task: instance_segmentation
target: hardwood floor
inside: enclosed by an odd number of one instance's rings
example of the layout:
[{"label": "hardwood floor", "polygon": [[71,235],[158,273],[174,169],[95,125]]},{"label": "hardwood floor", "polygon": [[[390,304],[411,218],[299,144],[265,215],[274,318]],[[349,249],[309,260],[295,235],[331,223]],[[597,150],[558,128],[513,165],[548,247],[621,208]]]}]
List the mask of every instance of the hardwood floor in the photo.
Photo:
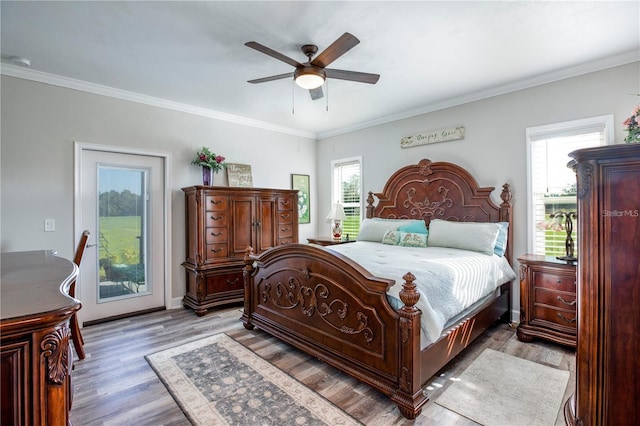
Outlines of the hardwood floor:
[{"label": "hardwood floor", "polygon": [[[224,332],[326,398],[364,424],[369,425],[478,425],[432,402],[446,389],[451,379],[463,372],[486,347],[553,367],[569,370],[571,374],[564,400],[572,393],[575,380],[575,355],[573,350],[545,342],[522,343],[515,338],[515,330],[504,324],[498,324],[482,336],[432,379],[428,387],[430,397],[421,414],[414,422],[404,419],[393,404],[380,393],[357,381],[258,330],[246,331],[239,320],[241,309],[236,307],[213,311],[202,317],[197,317],[192,310],[180,309],[156,312],[83,328],[86,356],[82,361],[76,360],[73,373],[74,395],[71,420],[75,426],[90,425],[189,425],[188,420],[145,360],[143,356],[217,333]],[[557,426],[565,424],[561,408],[556,421]]]}]

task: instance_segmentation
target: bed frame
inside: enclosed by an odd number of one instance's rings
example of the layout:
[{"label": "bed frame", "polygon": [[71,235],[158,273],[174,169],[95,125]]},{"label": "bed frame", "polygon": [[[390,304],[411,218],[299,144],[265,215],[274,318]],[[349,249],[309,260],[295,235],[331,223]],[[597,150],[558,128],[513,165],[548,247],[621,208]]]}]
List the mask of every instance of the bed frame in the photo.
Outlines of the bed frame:
[{"label": "bed frame", "polygon": [[[503,285],[487,300],[476,306],[461,320],[445,330],[439,340],[420,350],[420,311],[414,306],[420,296],[415,287],[413,273],[406,273],[400,297],[405,306],[396,312],[388,303],[386,293],[393,280],[373,276],[361,266],[338,253],[312,244],[292,244],[271,249],[255,257],[250,247],[245,255],[244,280],[245,295],[242,322],[247,329],[259,328],[271,334],[381,391],[397,404],[403,416],[412,420],[419,415],[429,396],[422,389],[427,381],[498,319],[509,322],[511,307],[511,282]],[[382,193],[368,194],[366,217],[399,218],[423,218],[428,225],[432,218],[460,221],[491,222],[510,222],[506,258],[512,262],[512,194],[508,184],[503,185],[500,207],[491,200],[492,188],[480,188],[474,178],[464,169],[454,164],[423,159],[418,164],[401,168],[389,178]],[[374,194],[379,203],[374,206]]]}]

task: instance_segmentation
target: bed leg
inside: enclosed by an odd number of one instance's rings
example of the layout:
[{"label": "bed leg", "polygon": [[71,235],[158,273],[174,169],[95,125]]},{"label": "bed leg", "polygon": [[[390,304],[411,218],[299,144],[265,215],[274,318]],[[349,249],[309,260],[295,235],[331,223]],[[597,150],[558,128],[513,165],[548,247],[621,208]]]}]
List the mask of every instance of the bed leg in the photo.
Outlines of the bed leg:
[{"label": "bed leg", "polygon": [[398,405],[399,411],[405,418],[414,419],[421,413],[422,407],[429,399],[422,390],[421,373],[420,330],[420,317],[421,313],[415,306],[420,296],[414,283],[415,275],[408,273],[403,276],[404,281],[402,290],[399,295],[404,305],[399,311],[400,319],[399,323],[400,331],[400,357],[399,386],[390,399]]},{"label": "bed leg", "polygon": [[244,327],[248,330],[252,330],[254,326],[251,322],[251,317],[252,309],[250,296],[251,292],[249,291],[250,287],[253,283],[252,276],[254,269],[253,265],[255,260],[253,255],[253,251],[252,247],[247,247],[243,260],[245,265],[243,269],[244,293],[244,307],[241,319]]}]

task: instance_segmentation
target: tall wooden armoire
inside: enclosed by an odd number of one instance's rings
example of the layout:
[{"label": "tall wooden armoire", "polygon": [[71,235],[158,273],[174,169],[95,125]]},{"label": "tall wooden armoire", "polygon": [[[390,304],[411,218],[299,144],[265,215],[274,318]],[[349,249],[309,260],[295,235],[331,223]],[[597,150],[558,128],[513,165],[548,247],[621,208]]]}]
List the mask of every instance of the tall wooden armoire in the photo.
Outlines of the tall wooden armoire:
[{"label": "tall wooden armoire", "polygon": [[565,407],[565,418],[568,425],[637,425],[640,418],[640,144],[608,146],[579,150],[570,154],[578,179],[578,317],[576,367],[576,391]]},{"label": "tall wooden armoire", "polygon": [[209,308],[225,304],[242,302],[244,294],[242,270],[245,251],[250,245],[256,255],[276,246],[298,242],[298,190],[220,187],[208,186],[193,186],[181,189],[185,192],[186,240],[186,259],[183,264],[187,275],[187,283],[186,294],[183,299],[183,305],[194,309],[197,315],[204,315]]}]

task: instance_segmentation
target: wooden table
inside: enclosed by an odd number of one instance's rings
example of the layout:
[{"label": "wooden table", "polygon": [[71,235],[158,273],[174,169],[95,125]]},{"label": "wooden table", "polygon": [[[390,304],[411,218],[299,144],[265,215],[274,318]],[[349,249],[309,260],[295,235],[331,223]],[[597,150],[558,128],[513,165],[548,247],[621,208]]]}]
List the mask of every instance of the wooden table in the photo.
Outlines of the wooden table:
[{"label": "wooden table", "polygon": [[1,405],[0,424],[23,425],[68,425],[71,405],[71,375],[73,356],[70,343],[69,319],[81,306],[80,302],[68,295],[69,286],[77,278],[78,268],[72,261],[56,256],[52,251],[10,252],[1,254],[0,356],[2,378],[0,382],[2,398]]}]

